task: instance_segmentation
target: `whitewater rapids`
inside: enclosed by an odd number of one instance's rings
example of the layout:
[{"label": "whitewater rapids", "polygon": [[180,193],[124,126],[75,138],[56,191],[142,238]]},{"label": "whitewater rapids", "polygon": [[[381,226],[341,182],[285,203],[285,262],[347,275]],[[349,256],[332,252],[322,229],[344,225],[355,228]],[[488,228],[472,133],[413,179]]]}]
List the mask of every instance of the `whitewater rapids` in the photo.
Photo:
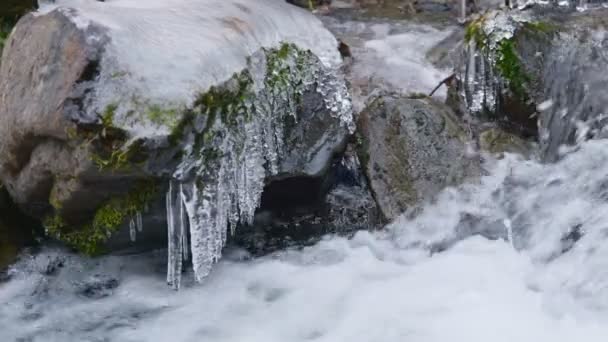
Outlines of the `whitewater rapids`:
[{"label": "whitewater rapids", "polygon": [[[234,250],[221,262],[203,285],[185,284],[181,292],[170,291],[163,283],[164,261],[162,253],[125,257],[113,256],[89,261],[53,248],[23,260],[14,267],[12,279],[0,286],[0,333],[5,341],[301,341],[570,341],[574,340],[603,341],[608,334],[608,246],[605,242],[608,231],[608,141],[590,141],[571,151],[558,163],[545,165],[509,154],[502,160],[488,160],[485,166],[489,173],[478,183],[444,191],[434,203],[426,205],[422,213],[413,219],[402,218],[382,233],[361,232],[351,240],[331,236],[313,247],[286,251],[258,259],[248,259],[244,252]],[[462,229],[462,216],[481,217],[477,230]],[[431,253],[438,244],[445,251]],[[571,242],[573,229],[579,233]],[[499,236],[491,241],[482,236]]]}]

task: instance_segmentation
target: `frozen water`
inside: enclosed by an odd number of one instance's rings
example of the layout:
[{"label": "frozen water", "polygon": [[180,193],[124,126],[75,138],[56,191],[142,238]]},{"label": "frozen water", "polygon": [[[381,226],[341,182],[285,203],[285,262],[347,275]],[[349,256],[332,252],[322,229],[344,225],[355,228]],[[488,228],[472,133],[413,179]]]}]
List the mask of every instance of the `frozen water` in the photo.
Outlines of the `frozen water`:
[{"label": "frozen water", "polygon": [[[174,195],[176,185],[172,185],[167,197],[167,210],[169,218],[169,265],[168,282],[178,289],[181,272],[181,250],[177,243],[183,241],[182,245],[187,245],[187,227],[189,228],[192,262],[196,280],[200,282],[210,273],[213,264],[220,260],[229,232],[233,232],[238,223],[251,224],[256,210],[259,205],[267,176],[274,176],[281,171],[279,161],[283,158],[286,120],[298,120],[298,98],[307,91],[319,93],[328,112],[346,130],[354,131],[354,121],[350,97],[343,80],[322,66],[316,57],[309,52],[292,47],[284,47],[287,55],[277,59],[277,50],[265,50],[252,56],[245,79],[253,81],[251,93],[241,103],[237,103],[229,113],[215,113],[215,119],[201,136],[211,139],[200,145],[193,144],[187,147],[181,163],[173,175],[179,185],[179,197]],[[312,175],[317,174],[323,165],[314,161],[310,163],[315,170],[301,170]],[[222,117],[232,117],[236,121],[230,124]],[[187,221],[174,226],[178,218]]]},{"label": "frozen water", "polygon": [[[238,250],[228,254],[202,285],[182,284],[182,291],[174,292],[165,288],[159,280],[163,271],[163,255],[158,253],[125,257],[106,257],[95,260],[84,260],[61,251],[47,250],[32,258],[27,257],[14,267],[12,280],[0,285],[0,335],[4,340],[51,341],[245,341],[249,342],[318,341],[455,341],[468,342],[509,341],[604,341],[608,331],[608,250],[606,244],[606,224],[608,217],[606,170],[608,163],[608,140],[585,142],[556,164],[544,165],[512,155],[486,164],[489,174],[478,183],[446,190],[435,203],[427,205],[417,219],[402,217],[386,231],[374,234],[361,232],[352,239],[329,237],[317,245],[299,250],[289,250],[252,261]],[[119,285],[103,298],[82,298],[80,284],[88,282],[93,274],[95,279],[117,278]],[[486,239],[494,229],[504,237]],[[51,271],[58,258],[64,266]],[[508,231],[512,232],[514,248],[507,240]],[[475,229],[465,229],[467,222],[478,225]]]}]

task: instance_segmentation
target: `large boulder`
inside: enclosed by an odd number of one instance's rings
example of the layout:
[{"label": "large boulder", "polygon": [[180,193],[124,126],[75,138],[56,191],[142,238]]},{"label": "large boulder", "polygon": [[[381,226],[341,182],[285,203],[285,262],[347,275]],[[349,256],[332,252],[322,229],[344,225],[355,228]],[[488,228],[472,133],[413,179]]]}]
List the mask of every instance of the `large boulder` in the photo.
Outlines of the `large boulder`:
[{"label": "large boulder", "polygon": [[446,186],[458,184],[467,178],[478,176],[478,159],[469,150],[467,131],[461,126],[459,120],[447,106],[430,98],[408,98],[384,96],[373,101],[360,116],[359,121],[360,146],[359,153],[362,164],[369,180],[372,191],[381,211],[387,220],[393,220],[400,214],[421,202],[430,199]]},{"label": "large boulder", "polygon": [[560,146],[573,143],[577,140],[604,136],[605,113],[608,108],[608,97],[604,91],[608,80],[608,59],[603,52],[608,44],[608,38],[603,34],[608,26],[607,9],[596,9],[580,13],[563,9],[559,10],[538,6],[528,11],[489,12],[469,23],[466,34],[467,48],[466,55],[457,71],[460,79],[459,92],[462,103],[476,115],[499,121],[507,128],[528,137],[538,137],[543,159],[550,162],[558,159]]},{"label": "large boulder", "polygon": [[[193,257],[199,279],[211,263],[217,259],[226,240],[228,226],[252,222],[266,184],[295,177],[322,178],[329,171],[334,154],[344,149],[348,134],[354,129],[349,96],[343,79],[334,72],[341,62],[335,38],[310,14],[286,3],[269,0],[255,0],[248,6],[237,0],[197,2],[182,0],[134,6],[131,1],[94,2],[71,0],[59,0],[41,5],[40,13],[23,17],[8,40],[0,70],[0,177],[17,204],[33,217],[44,220],[48,233],[86,252],[95,253],[113,235],[121,230],[133,237],[143,227],[166,227],[165,211],[153,210],[166,194],[169,233],[192,236],[192,249],[201,252]],[[201,243],[212,239],[213,246]]]}]

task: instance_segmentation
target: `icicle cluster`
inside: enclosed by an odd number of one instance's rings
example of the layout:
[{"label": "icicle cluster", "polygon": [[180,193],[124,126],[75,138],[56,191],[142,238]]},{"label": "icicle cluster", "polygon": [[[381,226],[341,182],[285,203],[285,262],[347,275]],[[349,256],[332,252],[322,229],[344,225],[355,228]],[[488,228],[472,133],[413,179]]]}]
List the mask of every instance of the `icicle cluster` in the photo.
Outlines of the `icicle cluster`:
[{"label": "icicle cluster", "polygon": [[314,90],[323,96],[326,107],[334,118],[351,131],[355,129],[350,98],[344,81],[323,67],[319,61],[312,53],[284,44],[281,49],[265,50],[250,59],[248,70],[236,76],[240,89],[234,102],[220,108],[203,108],[206,114],[204,118],[213,117],[213,122],[193,123],[194,131],[184,138],[187,143],[182,161],[175,173],[167,194],[167,207],[169,248],[167,280],[175,289],[179,288],[182,269],[182,259],[188,259],[187,251],[190,246],[195,279],[200,283],[209,273],[214,263],[219,260],[228,236],[228,228],[233,233],[238,223],[251,224],[260,201],[266,177],[279,173],[281,156],[284,150],[284,134],[286,122],[297,122],[297,107],[306,91]]},{"label": "icicle cluster", "polygon": [[572,8],[578,11],[584,11],[589,9],[604,8],[608,7],[608,1],[604,0],[513,0],[509,3],[511,8],[524,9],[534,5],[549,6],[554,6],[562,8]]},{"label": "icicle cluster", "polygon": [[503,81],[496,72],[495,67],[497,60],[502,57],[497,53],[498,44],[503,40],[512,38],[517,27],[522,23],[530,20],[526,13],[516,14],[499,11],[481,17],[471,24],[469,41],[465,53],[467,59],[461,72],[460,79],[465,81],[462,90],[462,97],[466,102],[467,108],[473,113],[478,114],[485,111],[491,112],[495,110],[499,94],[502,90]]}]

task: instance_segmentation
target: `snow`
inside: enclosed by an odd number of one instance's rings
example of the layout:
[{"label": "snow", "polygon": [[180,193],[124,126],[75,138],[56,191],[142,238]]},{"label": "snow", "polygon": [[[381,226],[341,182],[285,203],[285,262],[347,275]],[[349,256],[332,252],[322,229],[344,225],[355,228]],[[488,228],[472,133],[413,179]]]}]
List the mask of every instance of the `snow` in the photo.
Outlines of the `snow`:
[{"label": "snow", "polygon": [[[190,105],[196,95],[228,79],[235,73],[245,68],[248,57],[263,47],[275,47],[284,41],[294,43],[304,49],[311,49],[327,67],[337,67],[341,62],[336,40],[313,15],[304,10],[277,0],[107,0],[103,2],[92,0],[57,0],[53,2],[45,1],[41,2],[40,15],[58,9],[64,11],[83,31],[90,25],[101,25],[110,39],[103,56],[99,80],[93,94],[93,105],[89,110],[100,113],[110,104],[118,104],[116,123],[133,127],[133,131],[149,135],[154,133],[153,127],[141,127],[141,117],[130,121],[126,114],[131,110],[145,112],[146,106],[159,105],[164,109],[179,109]],[[156,134],[167,133],[161,128]]]}]

